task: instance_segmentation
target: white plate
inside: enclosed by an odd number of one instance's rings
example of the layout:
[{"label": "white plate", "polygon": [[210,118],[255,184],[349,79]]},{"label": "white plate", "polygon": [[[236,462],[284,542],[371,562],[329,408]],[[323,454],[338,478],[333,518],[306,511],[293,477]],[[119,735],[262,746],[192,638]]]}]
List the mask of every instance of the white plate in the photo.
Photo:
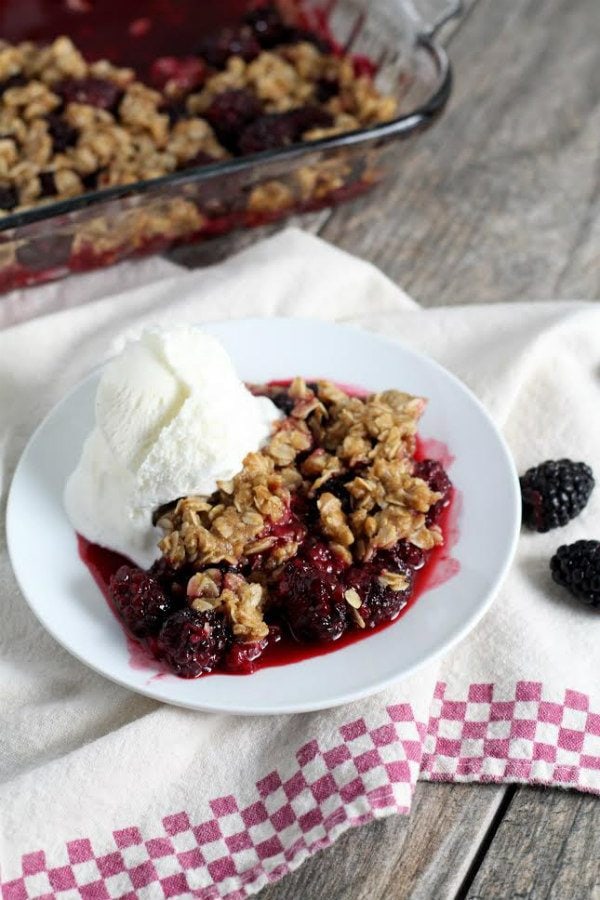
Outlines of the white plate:
[{"label": "white plate", "polygon": [[361,641],[328,654],[282,667],[266,668],[250,676],[215,676],[187,681],[168,674],[157,679],[151,663],[147,669],[131,667],[125,635],[78,555],[75,536],[62,507],[63,483],[79,458],[82,444],[93,423],[93,400],[100,373],[94,372],[57,405],[33,435],[20,460],[12,483],[7,512],[8,545],[14,571],[28,604],[44,626],[63,647],[99,673],[135,691],[166,702],[202,710],[247,714],[289,713],[330,707],[366,696],[405,676],[465,636],[488,608],[513,557],[520,523],[520,497],[516,472],[505,443],[481,404],[457,379],[433,361],[404,346],[349,327],[305,320],[252,319],[207,325],[204,329],[218,337],[232,356],[242,378],[256,383],[298,375],[327,378],[377,391],[393,387],[430,398],[419,433],[445,442],[455,458],[449,473],[463,500],[458,539],[451,553],[461,564],[458,573],[444,584],[425,592],[399,621]]}]

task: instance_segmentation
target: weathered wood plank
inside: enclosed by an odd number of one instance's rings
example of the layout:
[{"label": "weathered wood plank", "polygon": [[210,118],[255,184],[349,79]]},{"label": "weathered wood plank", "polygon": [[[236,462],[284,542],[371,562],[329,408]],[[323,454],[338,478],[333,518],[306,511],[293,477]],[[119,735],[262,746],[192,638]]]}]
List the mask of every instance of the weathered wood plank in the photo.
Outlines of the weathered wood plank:
[{"label": "weathered wood plank", "polygon": [[597,0],[520,0],[482,0],[452,41],[451,52],[456,74],[454,97],[443,120],[406,150],[396,179],[380,188],[375,202],[367,197],[331,219],[322,233],[333,242],[376,263],[425,305],[577,296],[591,299],[600,296],[600,43],[596,40],[600,20]]},{"label": "weathered wood plank", "polygon": [[519,790],[513,799],[473,883],[465,894],[466,900],[506,900],[509,896],[527,900],[598,900],[600,896],[600,806],[596,797],[560,791],[528,788]]},{"label": "weathered wood plank", "polygon": [[462,882],[470,864],[473,852],[479,845],[500,804],[505,788],[493,786],[474,787],[461,785],[418,784],[410,818],[392,817],[347,833],[331,848],[308,861],[292,875],[260,893],[264,900],[374,900],[381,898],[388,900],[440,900],[454,896]]}]

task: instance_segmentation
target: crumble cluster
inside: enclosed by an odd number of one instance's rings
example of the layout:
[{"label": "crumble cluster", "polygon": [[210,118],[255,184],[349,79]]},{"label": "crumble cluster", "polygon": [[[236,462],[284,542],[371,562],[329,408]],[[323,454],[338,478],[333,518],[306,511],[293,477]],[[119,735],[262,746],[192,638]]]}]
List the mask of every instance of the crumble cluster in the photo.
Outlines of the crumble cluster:
[{"label": "crumble cluster", "polygon": [[[188,599],[197,611],[224,610],[238,639],[258,642],[269,633],[263,615],[268,604],[270,587],[277,583],[284,565],[298,556],[307,531],[303,521],[311,521],[311,532],[320,534],[338,568],[367,565],[380,551],[390,551],[403,540],[424,551],[443,542],[442,531],[429,515],[443,497],[415,472],[416,431],[425,401],[394,389],[362,398],[349,395],[329,381],[309,385],[298,377],[289,388],[255,389],[269,395],[288,415],[275,424],[271,439],[263,449],[246,457],[241,471],[231,482],[221,483],[212,497],[183,497],[161,515],[157,524],[166,533],[159,545],[164,558],[171,568],[197,570],[187,584]],[[385,569],[378,576],[393,593],[406,590],[408,582],[404,573]],[[345,591],[345,599],[357,624],[361,627],[361,594],[354,586]]]},{"label": "crumble cluster", "polygon": [[[395,99],[380,95],[368,74],[356,74],[352,59],[320,47],[310,39],[268,47],[260,45],[260,33],[245,25],[245,42],[224,36],[206,45],[205,57],[157,60],[153,76],[159,90],[140,82],[131,69],[116,67],[104,60],[89,64],[69,38],[62,36],[45,48],[26,41],[15,46],[0,40],[0,216],[39,204],[72,197],[100,188],[128,184],[165,175],[187,167],[302,141],[308,141],[388,120],[396,114]],[[259,186],[248,202],[251,210],[279,209],[289,201],[286,185],[278,181]],[[300,195],[311,196],[324,178],[327,190],[341,184],[339,165],[330,175],[306,167],[298,174]],[[184,231],[202,225],[200,214],[187,206],[175,213],[184,218]]]}]

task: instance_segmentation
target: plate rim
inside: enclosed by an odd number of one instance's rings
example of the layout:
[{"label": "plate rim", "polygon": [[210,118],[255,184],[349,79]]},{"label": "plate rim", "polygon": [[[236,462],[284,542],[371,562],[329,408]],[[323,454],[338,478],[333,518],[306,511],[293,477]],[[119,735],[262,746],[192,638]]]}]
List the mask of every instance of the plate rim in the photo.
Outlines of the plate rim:
[{"label": "plate rim", "polygon": [[[299,323],[333,332],[346,331],[398,349],[408,356],[425,362],[431,366],[457,389],[468,397],[491,428],[510,474],[512,526],[511,538],[504,555],[504,560],[484,598],[477,607],[451,635],[422,659],[404,668],[401,673],[378,679],[372,684],[317,702],[297,702],[265,708],[204,703],[198,704],[159,695],[152,687],[152,681],[137,686],[91,662],[71,646],[64,642],[30,599],[14,562],[14,531],[11,523],[15,516],[17,485],[28,456],[45,428],[59,410],[68,404],[87,382],[95,378],[107,362],[97,364],[65,393],[46,413],[31,434],[21,452],[13,473],[8,491],[5,517],[7,549],[13,573],[23,600],[42,626],[64,650],[88,668],[112,682],[133,692],[170,705],[202,712],[249,716],[292,714],[330,709],[374,695],[405,679],[450,651],[474,629],[491,607],[506,577],[515,556],[521,527],[521,507],[518,474],[514,460],[506,439],[482,402],[464,382],[431,356],[410,346],[400,339],[386,336],[354,323],[334,321],[312,317],[276,316],[265,317],[254,316],[201,322],[189,322],[191,326],[210,332],[233,326],[257,327],[266,321],[286,324]],[[327,660],[335,651],[323,655],[318,660]],[[264,672],[278,671],[278,667],[261,670]]]}]

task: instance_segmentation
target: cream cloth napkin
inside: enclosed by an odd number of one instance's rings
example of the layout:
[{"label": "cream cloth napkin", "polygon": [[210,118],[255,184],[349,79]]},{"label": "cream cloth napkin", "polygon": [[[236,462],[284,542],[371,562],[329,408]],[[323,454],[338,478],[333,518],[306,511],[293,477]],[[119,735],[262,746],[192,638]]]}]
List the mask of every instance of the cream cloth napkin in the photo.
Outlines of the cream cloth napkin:
[{"label": "cream cloth napkin", "polygon": [[[600,537],[600,489],[596,489],[585,513],[560,532],[522,536],[516,562],[490,613],[457,649],[381,695],[332,711],[254,720],[179,710],[136,696],[90,672],[53,642],[30,613],[13,579],[3,532],[0,536],[0,880],[8,900],[38,897],[83,898],[188,896],[241,898],[285,874],[348,828],[395,812],[408,813],[416,778],[539,782],[600,792],[600,691],[596,669],[600,617],[564,596],[548,577],[547,562],[556,545],[582,537]],[[213,268],[181,275],[158,266],[153,284],[0,331],[0,486],[3,509],[12,470],[32,429],[59,398],[105,355],[117,336],[144,323],[198,322],[251,315],[307,316],[353,322],[424,350],[457,374],[477,393],[506,434],[520,470],[545,459],[569,456],[593,463],[600,458],[600,309],[585,303],[544,303],[421,309],[373,267],[292,228]]]}]

